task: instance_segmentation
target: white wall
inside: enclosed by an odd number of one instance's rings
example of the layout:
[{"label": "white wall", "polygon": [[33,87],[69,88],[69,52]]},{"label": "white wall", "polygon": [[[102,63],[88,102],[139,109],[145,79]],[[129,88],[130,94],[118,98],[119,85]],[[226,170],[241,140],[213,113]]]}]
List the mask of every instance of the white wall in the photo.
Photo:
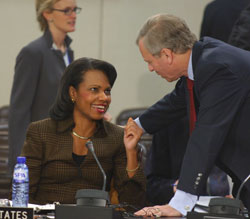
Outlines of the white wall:
[{"label": "white wall", "polygon": [[[140,107],[149,106],[173,88],[174,83],[171,84],[161,78],[154,73],[150,73],[147,69],[147,65],[143,61],[135,44],[137,33],[147,17],[157,13],[164,12],[176,15],[184,18],[194,33],[199,36],[200,27],[204,6],[212,0],[77,0],[78,4],[83,10],[78,16],[76,32],[69,35],[73,38],[72,48],[75,50],[75,58],[85,56],[104,59],[112,63],[117,69],[118,73],[118,77],[112,92],[112,103],[110,108],[110,112],[115,120],[116,116],[124,109],[134,107]],[[0,106],[9,104],[9,100],[14,72],[15,57],[22,47],[39,36],[41,35],[35,16],[35,8],[34,4],[35,0],[1,0],[0,3],[1,14],[0,25],[2,27],[0,48],[1,48],[0,58],[1,62],[0,74],[1,78],[0,83]]]}]

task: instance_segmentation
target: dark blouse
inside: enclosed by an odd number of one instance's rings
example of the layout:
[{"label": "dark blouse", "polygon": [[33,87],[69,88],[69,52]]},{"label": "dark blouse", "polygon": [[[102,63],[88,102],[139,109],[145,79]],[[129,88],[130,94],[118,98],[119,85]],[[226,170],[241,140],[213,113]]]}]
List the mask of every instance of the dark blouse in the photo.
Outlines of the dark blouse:
[{"label": "dark blouse", "polygon": [[86,155],[78,155],[74,153],[72,153],[72,157],[75,162],[77,165],[78,166],[80,166],[85,159],[86,157]]}]

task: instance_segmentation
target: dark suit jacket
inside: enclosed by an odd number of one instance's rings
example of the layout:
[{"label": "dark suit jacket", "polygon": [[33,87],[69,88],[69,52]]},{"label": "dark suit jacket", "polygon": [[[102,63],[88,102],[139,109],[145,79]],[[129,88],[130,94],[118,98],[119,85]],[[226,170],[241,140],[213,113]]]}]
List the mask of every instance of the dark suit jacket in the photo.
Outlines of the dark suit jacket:
[{"label": "dark suit jacket", "polygon": [[[29,170],[30,182],[30,202],[40,204],[52,203],[56,201],[63,203],[75,203],[75,195],[77,190],[82,189],[102,189],[103,183],[103,176],[92,154],[89,150],[84,161],[78,166],[72,157],[73,140],[71,132],[74,125],[72,119],[68,119],[63,121],[57,121],[50,119],[44,119],[30,124],[27,133],[27,137],[21,155],[26,157]],[[118,193],[120,202],[127,202],[139,206],[144,205],[145,195],[145,178],[141,167],[132,178],[128,177],[126,169],[126,156],[125,147],[123,141],[123,129],[111,123],[104,121],[100,121],[98,130],[91,139],[97,156],[107,176],[107,191],[109,191],[112,176],[114,179],[114,186]]]},{"label": "dark suit jacket", "polygon": [[[26,133],[26,130],[30,122],[36,121],[48,117],[48,112],[55,99],[60,79],[66,66],[65,65],[62,52],[58,50],[52,49],[53,40],[50,32],[47,30],[44,35],[22,48],[16,59],[15,72],[10,101],[9,124],[9,164],[11,172],[16,162],[16,157],[20,154],[24,141]],[[69,47],[71,41],[70,37],[66,37],[65,42],[69,50],[68,50],[71,61],[73,60],[73,52]]]},{"label": "dark suit jacket", "polygon": [[[234,195],[239,185],[250,173],[250,100],[250,52],[234,47],[215,39],[207,37],[195,43],[192,52],[192,60],[194,75],[194,88],[198,113],[195,128],[189,140],[183,162],[178,188],[189,193],[199,195],[206,181],[208,175],[212,167],[215,163],[228,174],[231,176],[234,182]],[[174,91],[166,96],[147,110],[139,119],[144,129],[148,132],[152,134],[164,127],[164,121],[172,122],[187,110],[187,99],[186,78],[182,77],[177,83]],[[250,183],[245,186],[246,191],[242,193],[241,197],[244,201],[246,206],[250,209]]]},{"label": "dark suit jacket", "polygon": [[242,10],[246,7],[249,2],[249,0],[215,0],[211,2],[205,7],[201,28],[200,37],[208,36],[211,37],[227,42],[232,29],[235,22],[238,18]]},{"label": "dark suit jacket", "polygon": [[[181,170],[182,163],[185,153],[189,137],[189,123],[186,115],[185,117],[179,119],[164,128],[153,135],[152,145],[147,153],[147,157],[145,171],[147,179],[147,187],[146,191],[147,199],[153,205],[159,205],[168,203],[174,195],[173,189],[173,185],[179,178]],[[204,186],[203,191],[199,194],[203,195],[224,196],[229,195],[229,185],[227,175],[215,166],[211,171],[207,182]]]}]

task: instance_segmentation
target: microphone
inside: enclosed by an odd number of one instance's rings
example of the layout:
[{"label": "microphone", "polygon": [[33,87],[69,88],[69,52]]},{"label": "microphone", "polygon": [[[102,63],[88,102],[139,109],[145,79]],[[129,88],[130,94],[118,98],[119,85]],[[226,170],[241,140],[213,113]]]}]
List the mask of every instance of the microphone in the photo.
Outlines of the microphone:
[{"label": "microphone", "polygon": [[88,141],[87,143],[86,141],[86,146],[91,152],[94,157],[95,161],[97,162],[97,164],[103,175],[103,181],[104,179],[102,190],[90,189],[83,189],[77,190],[75,198],[76,198],[76,201],[77,205],[94,206],[98,206],[105,207],[108,201],[109,204],[109,196],[108,192],[105,191],[106,187],[106,175],[94,151],[94,149],[92,141]]},{"label": "microphone", "polygon": [[240,194],[243,187],[250,177],[250,175],[248,175],[241,184],[239,188],[235,199],[223,198],[215,198],[211,199],[209,205],[211,214],[212,213],[223,214],[241,215],[242,213],[242,203],[240,199]]},{"label": "microphone", "polygon": [[86,146],[88,149],[89,150],[90,150],[96,161],[103,175],[103,185],[102,190],[105,191],[106,187],[106,175],[103,168],[102,167],[95,153],[92,141],[88,141],[87,143],[86,141]]},{"label": "microphone", "polygon": [[209,213],[189,212],[187,214],[187,219],[202,219],[207,218],[222,219],[229,218],[236,219],[241,219],[248,218],[248,212],[246,208],[244,208],[242,203],[239,197],[242,189],[245,184],[248,180],[249,180],[250,176],[249,174],[241,184],[239,188],[235,199],[220,197],[222,198],[212,198],[209,203],[208,212]]}]

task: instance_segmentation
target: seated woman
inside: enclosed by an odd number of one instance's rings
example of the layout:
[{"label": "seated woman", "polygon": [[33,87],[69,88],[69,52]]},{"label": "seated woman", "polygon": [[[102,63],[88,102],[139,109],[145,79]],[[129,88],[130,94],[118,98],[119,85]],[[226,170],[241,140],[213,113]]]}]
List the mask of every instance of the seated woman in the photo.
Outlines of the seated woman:
[{"label": "seated woman", "polygon": [[141,134],[136,132],[133,125],[129,127],[125,130],[103,119],[105,113],[108,109],[111,102],[111,90],[117,75],[115,68],[107,62],[90,58],[81,58],[71,63],[66,69],[61,80],[56,100],[50,111],[50,118],[43,120],[31,123],[28,129],[26,140],[21,155],[27,157],[27,164],[29,168],[30,184],[30,203],[42,204],[55,202],[66,203],[76,203],[75,194],[78,189],[102,189],[103,183],[103,176],[94,158],[85,145],[88,140],[92,141],[94,146],[95,152],[107,176],[107,186],[106,190],[110,190],[111,179],[114,178],[114,187],[118,193],[119,203],[126,202],[137,206],[143,205],[145,198],[145,178],[137,157],[137,143]]}]

